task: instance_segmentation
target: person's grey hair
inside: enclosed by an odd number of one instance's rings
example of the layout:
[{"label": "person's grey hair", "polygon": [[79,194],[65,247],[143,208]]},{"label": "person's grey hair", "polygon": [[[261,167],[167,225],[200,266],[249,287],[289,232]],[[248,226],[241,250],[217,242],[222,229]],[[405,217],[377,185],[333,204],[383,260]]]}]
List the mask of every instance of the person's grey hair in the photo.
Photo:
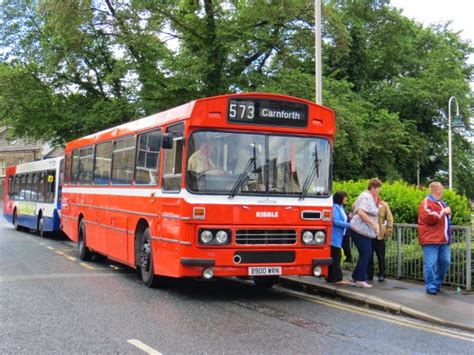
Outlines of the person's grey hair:
[{"label": "person's grey hair", "polygon": [[440,182],[436,181],[429,183],[429,190],[432,191],[437,190],[441,188],[443,188],[443,186]]}]

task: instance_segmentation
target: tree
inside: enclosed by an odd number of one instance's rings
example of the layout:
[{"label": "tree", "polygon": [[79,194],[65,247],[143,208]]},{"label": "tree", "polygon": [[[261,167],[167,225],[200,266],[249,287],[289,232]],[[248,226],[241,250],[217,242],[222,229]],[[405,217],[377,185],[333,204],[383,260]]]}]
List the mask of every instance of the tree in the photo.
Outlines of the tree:
[{"label": "tree", "polygon": [[[1,4],[0,43],[4,49],[0,54],[0,121],[12,127],[14,134],[33,139],[47,139],[59,144],[76,137],[172,107],[197,98],[232,92],[251,91],[268,91],[293,95],[311,100],[314,96],[314,2],[309,0],[182,0],[178,1],[110,0],[4,0]],[[338,179],[377,177],[390,180],[401,178],[415,183],[417,166],[421,168],[422,179],[429,179],[446,166],[446,108],[449,97],[454,95],[459,99],[465,120],[471,116],[473,103],[469,82],[474,68],[466,61],[474,48],[446,25],[426,28],[405,17],[386,0],[328,0],[323,5],[323,33],[324,103],[336,111],[337,131],[334,149],[334,176]],[[472,196],[473,150],[464,138],[456,136],[454,140],[456,154],[455,167],[455,185]],[[433,152],[439,157],[434,163],[425,158]]]}]

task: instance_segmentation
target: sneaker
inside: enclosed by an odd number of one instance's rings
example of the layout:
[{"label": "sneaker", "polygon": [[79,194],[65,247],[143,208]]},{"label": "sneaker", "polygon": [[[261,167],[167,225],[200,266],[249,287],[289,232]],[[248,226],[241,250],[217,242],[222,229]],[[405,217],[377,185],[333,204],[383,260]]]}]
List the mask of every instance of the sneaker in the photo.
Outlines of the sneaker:
[{"label": "sneaker", "polygon": [[356,287],[361,288],[372,288],[373,286],[364,281],[356,281],[355,284]]},{"label": "sneaker", "polygon": [[439,292],[435,289],[427,289],[426,292],[427,294],[431,295],[435,295]]}]

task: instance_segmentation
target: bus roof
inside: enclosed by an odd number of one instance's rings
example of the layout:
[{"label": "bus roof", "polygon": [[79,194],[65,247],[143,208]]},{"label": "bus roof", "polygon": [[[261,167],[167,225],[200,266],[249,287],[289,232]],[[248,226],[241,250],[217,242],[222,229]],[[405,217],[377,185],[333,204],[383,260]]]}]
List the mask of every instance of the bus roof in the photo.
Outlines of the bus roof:
[{"label": "bus roof", "polygon": [[26,163],[20,164],[15,167],[15,173],[24,173],[34,171],[43,171],[58,168],[63,157],[56,157],[58,158],[53,158],[35,161]]},{"label": "bus roof", "polygon": [[[227,103],[229,98],[241,98],[250,97],[258,99],[271,99],[296,102],[300,103],[307,104],[313,117],[308,120],[314,125],[324,126],[326,135],[332,136],[335,132],[334,114],[332,110],[326,107],[304,99],[280,94],[260,93],[243,93],[241,94],[230,94],[198,99],[176,107],[139,119],[129,122],[86,136],[79,138],[68,143],[66,147],[66,151],[129,135],[162,126],[196,117],[195,124],[204,127],[211,127],[216,125],[217,119],[223,120],[219,126],[223,128],[226,120],[223,117],[227,111]],[[289,131],[301,133],[301,129],[294,129],[285,127],[285,131]],[[255,129],[255,126],[249,125],[245,127],[241,126],[239,128]],[[314,117],[317,111],[319,117]],[[260,125],[259,130],[265,130]]]}]

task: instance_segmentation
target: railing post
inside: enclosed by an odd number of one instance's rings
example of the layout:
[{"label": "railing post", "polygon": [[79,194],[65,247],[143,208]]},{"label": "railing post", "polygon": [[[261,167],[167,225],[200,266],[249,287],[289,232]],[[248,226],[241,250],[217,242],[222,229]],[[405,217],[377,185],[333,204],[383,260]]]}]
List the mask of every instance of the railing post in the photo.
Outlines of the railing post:
[{"label": "railing post", "polygon": [[402,227],[398,226],[397,229],[397,274],[397,278],[401,278],[402,272]]},{"label": "railing post", "polygon": [[466,289],[467,291],[471,291],[472,284],[472,276],[471,245],[471,236],[472,234],[471,227],[466,228],[467,235],[466,236]]}]

